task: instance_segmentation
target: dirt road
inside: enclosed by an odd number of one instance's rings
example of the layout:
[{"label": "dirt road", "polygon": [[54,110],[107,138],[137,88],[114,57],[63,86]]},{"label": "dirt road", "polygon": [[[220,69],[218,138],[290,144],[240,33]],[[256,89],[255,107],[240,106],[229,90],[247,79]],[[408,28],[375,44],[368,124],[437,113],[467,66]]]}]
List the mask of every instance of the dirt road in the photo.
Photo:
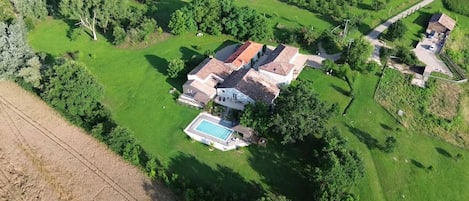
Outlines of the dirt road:
[{"label": "dirt road", "polygon": [[10,82],[0,81],[0,200],[119,200],[174,200],[172,194],[161,185],[151,183],[149,179],[136,168],[127,163],[107,149],[105,145],[97,141],[78,128],[71,125],[63,119],[57,113],[38,98],[22,89],[15,84]]}]

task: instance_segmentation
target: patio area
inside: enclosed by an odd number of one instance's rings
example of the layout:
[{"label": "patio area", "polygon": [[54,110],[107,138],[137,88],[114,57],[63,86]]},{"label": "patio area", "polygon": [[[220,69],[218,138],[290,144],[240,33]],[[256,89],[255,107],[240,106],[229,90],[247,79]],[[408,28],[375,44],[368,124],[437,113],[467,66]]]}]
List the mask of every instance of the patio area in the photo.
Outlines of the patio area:
[{"label": "patio area", "polygon": [[[205,144],[213,147],[219,150],[223,151],[227,151],[235,149],[241,147],[248,146],[255,139],[253,130],[249,128],[236,125],[232,122],[222,119],[218,117],[205,112],[201,112],[183,131],[194,140]],[[225,131],[230,132],[225,139],[218,137],[212,131],[215,129],[204,130],[199,128],[203,122],[208,123],[212,126]]]}]

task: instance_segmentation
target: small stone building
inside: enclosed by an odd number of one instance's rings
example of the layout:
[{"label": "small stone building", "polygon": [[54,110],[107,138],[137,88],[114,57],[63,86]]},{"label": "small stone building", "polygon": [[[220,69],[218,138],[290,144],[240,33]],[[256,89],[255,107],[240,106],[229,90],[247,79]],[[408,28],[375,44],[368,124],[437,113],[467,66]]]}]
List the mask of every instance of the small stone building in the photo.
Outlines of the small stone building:
[{"label": "small stone building", "polygon": [[442,13],[437,13],[432,16],[428,24],[427,31],[428,32],[432,32],[448,34],[449,32],[453,30],[456,24],[456,21],[448,16]]}]

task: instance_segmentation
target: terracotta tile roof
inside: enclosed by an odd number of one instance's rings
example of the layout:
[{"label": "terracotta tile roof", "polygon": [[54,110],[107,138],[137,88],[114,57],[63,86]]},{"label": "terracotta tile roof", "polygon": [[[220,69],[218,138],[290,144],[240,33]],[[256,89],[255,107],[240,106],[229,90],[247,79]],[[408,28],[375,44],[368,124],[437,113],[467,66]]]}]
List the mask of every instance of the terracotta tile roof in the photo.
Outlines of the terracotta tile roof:
[{"label": "terracotta tile roof", "polygon": [[189,73],[189,75],[194,75],[198,77],[203,80],[204,80],[211,74],[213,74],[223,79],[227,78],[231,73],[232,72],[231,68],[227,66],[221,61],[214,58],[207,58]]},{"label": "terracotta tile roof", "polygon": [[263,46],[262,44],[256,43],[251,41],[247,41],[236,50],[225,62],[226,63],[230,63],[236,67],[237,68],[239,68],[245,65],[245,64],[249,64],[252,58],[255,57],[258,52],[262,50]]},{"label": "terracotta tile roof", "polygon": [[252,69],[243,69],[232,73],[232,75],[225,80],[218,88],[234,88],[253,99],[257,101],[262,101],[266,103],[271,104],[274,99],[276,98],[279,93],[280,89],[273,83],[266,78],[257,71],[251,68]]},{"label": "terracotta tile roof", "polygon": [[298,48],[281,44],[275,48],[269,56],[263,63],[259,68],[259,69],[278,74],[282,75],[286,75],[292,71],[294,67],[294,65],[290,63],[291,59],[299,52]]},{"label": "terracotta tile roof", "polygon": [[450,30],[453,30],[456,24],[456,21],[448,16],[442,13],[437,13],[432,16],[429,22],[437,22],[444,26],[445,27]]}]

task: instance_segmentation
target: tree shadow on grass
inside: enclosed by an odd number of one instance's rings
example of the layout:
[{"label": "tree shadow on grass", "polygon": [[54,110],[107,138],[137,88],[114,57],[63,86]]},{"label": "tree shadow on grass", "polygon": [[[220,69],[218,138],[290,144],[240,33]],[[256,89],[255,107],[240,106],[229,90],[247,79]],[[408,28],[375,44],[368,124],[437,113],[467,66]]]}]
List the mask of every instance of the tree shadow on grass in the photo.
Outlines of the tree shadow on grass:
[{"label": "tree shadow on grass", "polygon": [[331,87],[335,89],[335,90],[343,95],[348,97],[349,96],[349,92],[341,87],[338,86],[334,84],[330,84]]},{"label": "tree shadow on grass", "polygon": [[153,180],[151,181],[144,181],[142,185],[144,189],[147,194],[151,199],[152,200],[176,200],[175,197],[176,197],[172,191],[160,181]]},{"label": "tree shadow on grass", "polygon": [[417,167],[420,168],[424,169],[425,167],[423,164],[418,161],[417,161],[413,159],[411,159],[411,163]]},{"label": "tree shadow on grass", "polygon": [[260,184],[247,181],[238,173],[227,167],[219,165],[215,168],[209,166],[203,163],[191,155],[181,153],[181,154],[170,160],[169,167],[170,172],[175,173],[181,178],[185,179],[180,181],[186,182],[186,188],[188,187],[194,189],[201,187],[211,191],[215,200],[255,200],[261,197],[264,192]]},{"label": "tree shadow on grass", "polygon": [[348,125],[347,126],[348,128],[351,133],[357,137],[359,141],[365,144],[370,150],[375,149],[383,150],[382,144],[381,146],[379,142],[379,141],[368,133],[357,128],[352,127]]},{"label": "tree shadow on grass", "polygon": [[380,123],[381,127],[384,129],[389,131],[393,130],[389,125],[382,123]]},{"label": "tree shadow on grass", "polygon": [[446,157],[451,158],[453,157],[449,152],[442,148],[438,147],[435,148],[438,153]]},{"label": "tree shadow on grass", "polygon": [[263,182],[270,186],[271,191],[275,193],[284,195],[288,198],[294,200],[310,200],[310,194],[304,192],[311,192],[312,187],[308,179],[304,175],[303,170],[305,161],[301,159],[309,158],[313,158],[311,145],[307,146],[300,142],[294,145],[281,145],[277,139],[269,139],[269,144],[265,148],[260,146],[252,145],[248,147],[252,156],[249,160],[251,167],[259,173],[262,177]]},{"label": "tree shadow on grass", "polygon": [[166,77],[166,79],[165,81],[173,87],[177,89],[178,91],[182,91],[182,86],[185,81],[185,80],[182,75],[178,78],[171,78],[167,77],[168,74],[167,69],[169,62],[165,59],[155,55],[148,55],[148,54],[144,56],[153,68],[154,68],[160,73]]}]

